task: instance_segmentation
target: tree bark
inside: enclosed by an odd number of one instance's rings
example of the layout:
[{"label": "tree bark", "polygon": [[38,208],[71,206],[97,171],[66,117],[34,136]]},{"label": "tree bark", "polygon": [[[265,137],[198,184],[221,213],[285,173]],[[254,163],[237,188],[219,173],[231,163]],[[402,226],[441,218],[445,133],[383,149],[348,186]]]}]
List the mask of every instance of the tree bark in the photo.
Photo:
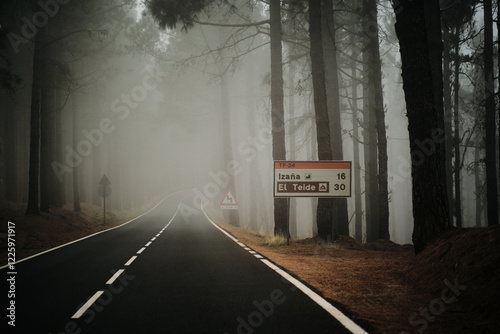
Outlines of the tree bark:
[{"label": "tree bark", "polygon": [[[73,149],[77,150],[79,129],[78,122],[78,104],[77,93],[73,93],[72,100],[73,100],[72,107],[72,143]],[[78,166],[74,166],[72,172],[73,203],[73,207],[75,212],[81,212],[80,198],[79,179]]]},{"label": "tree bark", "polygon": [[377,168],[377,145],[376,122],[374,111],[370,106],[374,104],[373,94],[369,94],[373,88],[373,82],[368,81],[368,56],[366,50],[363,54],[363,76],[364,81],[363,90],[363,136],[364,146],[363,150],[364,154],[365,186],[365,200],[366,206],[365,210],[366,220],[366,241],[369,242],[376,240],[378,238],[379,222],[378,192],[377,177],[378,173]]},{"label": "tree bark", "polygon": [[439,129],[438,113],[435,102],[433,86],[434,85],[426,25],[426,13],[423,2],[407,0],[394,0],[393,4],[396,15],[396,33],[399,40],[402,65],[403,86],[406,101],[410,142],[410,150],[412,158],[412,183],[414,227],[412,238],[416,253],[420,253],[430,243],[448,228],[448,218],[446,210],[446,194],[442,185],[444,184],[441,163],[442,145],[444,141],[443,129]]},{"label": "tree bark", "polygon": [[[323,13],[321,17],[322,39],[323,56],[324,62],[325,90],[328,116],[329,118],[330,143],[333,160],[343,160],[342,130],[341,127],[340,104],[337,57],[336,50],[333,2],[330,0],[322,0],[322,9]],[[349,236],[349,222],[347,204],[347,198],[332,198],[333,212],[332,211],[333,226],[333,230],[335,234]]]},{"label": "tree bark", "polygon": [[460,58],[459,54],[460,50],[460,25],[457,25],[455,31],[455,36],[454,45],[455,49],[454,70],[454,104],[453,112],[454,134],[453,142],[454,152],[454,209],[456,220],[456,227],[462,227],[461,203],[460,182],[460,174],[461,166],[460,155],[461,157],[460,148],[460,133],[459,110],[459,98],[460,82],[459,78],[460,74]]},{"label": "tree bark", "polygon": [[[284,114],[283,74],[282,64],[281,23],[280,0],[270,0],[269,4],[270,12],[270,32],[271,66],[271,106],[272,128],[272,152],[274,160],[286,160]],[[274,220],[275,224],[274,231],[275,235],[287,235],[288,219],[288,206],[286,198],[274,198]]]},{"label": "tree bark", "polygon": [[41,86],[43,66],[43,57],[41,48],[43,44],[41,39],[42,33],[38,33],[35,40],[33,59],[33,75],[31,103],[30,139],[29,179],[28,202],[26,212],[26,214],[39,214],[39,185],[40,151],[40,126],[41,92]]},{"label": "tree bark", "polygon": [[368,56],[368,82],[372,84],[369,93],[374,97],[370,99],[374,102],[369,107],[374,111],[370,113],[375,116],[375,121],[377,134],[378,172],[377,182],[378,192],[377,200],[378,210],[378,229],[374,230],[375,234],[373,239],[389,239],[389,213],[388,190],[388,172],[387,139],[383,98],[381,61],[379,47],[379,37],[377,17],[377,0],[367,0],[364,4],[364,11],[368,21],[365,27],[365,33],[368,43],[366,47]]},{"label": "tree bark", "polygon": [[[325,70],[323,54],[322,37],[322,15],[321,0],[309,0],[309,25],[311,66],[315,115],[317,135],[318,155],[319,160],[332,160],[332,153],[330,137],[330,125],[327,107],[327,103],[325,81]],[[318,234],[321,239],[328,240],[332,238],[332,218],[333,202],[331,198],[318,198],[317,217]]]},{"label": "tree bark", "polygon": [[484,51],[483,55],[484,59],[485,100],[485,140],[486,156],[485,160],[486,168],[487,208],[487,214],[488,226],[498,224],[498,199],[496,157],[496,117],[494,84],[493,53],[493,31],[492,4],[492,0],[484,0],[484,19],[485,23],[484,32]]},{"label": "tree bark", "polygon": [[[353,176],[354,186],[355,220],[355,238],[360,244],[363,240],[362,221],[361,181],[361,172],[359,146],[359,134],[358,105],[357,101],[358,97],[357,68],[357,62],[358,54],[356,50],[351,55],[351,78],[352,76],[351,92],[352,99],[351,106],[353,130]],[[351,35],[351,43],[353,46],[355,42],[354,35]]]},{"label": "tree bark", "polygon": [[445,26],[443,30],[444,51],[443,52],[443,80],[444,84],[443,86],[444,120],[445,142],[444,166],[446,178],[446,188],[448,208],[448,213],[450,225],[451,227],[453,224],[454,211],[453,200],[454,197],[453,192],[453,168],[452,164],[453,158],[452,154],[453,142],[452,124],[451,95],[451,61],[449,28]]}]

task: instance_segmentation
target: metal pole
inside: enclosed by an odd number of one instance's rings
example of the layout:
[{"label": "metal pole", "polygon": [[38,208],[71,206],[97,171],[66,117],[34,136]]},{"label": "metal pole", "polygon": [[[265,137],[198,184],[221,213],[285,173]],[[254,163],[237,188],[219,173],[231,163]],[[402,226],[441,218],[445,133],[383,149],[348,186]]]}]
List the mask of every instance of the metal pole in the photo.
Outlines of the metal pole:
[{"label": "metal pole", "polygon": [[103,185],[104,190],[103,203],[103,210],[104,212],[103,219],[104,223],[103,221],[104,226],[106,223],[106,185]]},{"label": "metal pole", "polygon": [[290,242],[290,210],[291,212],[290,203],[290,197],[287,198],[288,209],[287,226],[287,246],[289,246]]}]

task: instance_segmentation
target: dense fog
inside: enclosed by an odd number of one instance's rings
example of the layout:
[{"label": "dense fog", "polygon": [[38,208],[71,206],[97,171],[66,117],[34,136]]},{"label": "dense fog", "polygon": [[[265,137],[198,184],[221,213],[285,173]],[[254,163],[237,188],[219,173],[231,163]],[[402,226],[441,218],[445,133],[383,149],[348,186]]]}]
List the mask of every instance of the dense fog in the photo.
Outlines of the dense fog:
[{"label": "dense fog", "polygon": [[[264,234],[273,234],[273,169],[271,116],[269,28],[265,25],[245,27],[242,23],[268,20],[269,11],[265,2],[235,1],[232,8],[221,3],[197,15],[197,21],[242,25],[229,27],[195,23],[185,29],[179,23],[176,29],[160,29],[143,3],[117,1],[73,1],[59,5],[46,25],[39,23],[50,57],[43,70],[42,104],[48,114],[41,121],[42,141],[45,133],[51,142],[41,144],[41,165],[52,167],[40,173],[48,175],[50,192],[57,188],[62,197],[48,205],[73,204],[76,170],[80,201],[102,205],[97,183],[105,173],[109,179],[112,191],[107,206],[117,209],[135,209],[154,202],[174,190],[185,189],[195,198],[185,202],[184,215],[200,214],[195,205],[205,196],[216,210],[229,188],[238,200],[239,226]],[[343,160],[353,162],[352,196],[347,199],[350,236],[355,237],[356,220],[363,222],[361,241],[366,241],[366,203],[373,196],[366,193],[367,150],[369,125],[364,122],[367,102],[363,44],[358,37],[366,28],[359,24],[359,16],[350,12],[356,8],[343,3],[335,13]],[[410,243],[413,228],[411,166],[416,157],[411,157],[398,40],[394,31],[395,15],[388,1],[380,1],[378,11],[382,80],[388,162],[389,232],[391,241],[402,244]],[[9,25],[23,41],[4,38],[2,60],[18,79],[12,91],[0,90],[2,134],[1,198],[17,202],[28,202],[30,117],[35,44],[23,32],[32,33],[21,17],[32,18],[34,13],[46,10],[42,7],[26,11],[12,4],[4,6],[16,15],[2,14],[3,27]],[[309,161],[318,160],[315,117],[307,34],[307,16],[298,9],[283,14],[283,64],[286,160]],[[460,168],[459,175],[462,226],[485,225],[484,167],[479,163],[484,155],[478,111],[477,85],[472,81],[480,75],[480,67],[471,61],[463,64],[460,79]],[[290,201],[290,231],[292,238],[309,238],[317,234],[315,198],[295,198]],[[461,54],[473,59],[482,41],[481,35],[477,34],[459,46]],[[479,6],[471,21],[478,28],[484,24]]]}]

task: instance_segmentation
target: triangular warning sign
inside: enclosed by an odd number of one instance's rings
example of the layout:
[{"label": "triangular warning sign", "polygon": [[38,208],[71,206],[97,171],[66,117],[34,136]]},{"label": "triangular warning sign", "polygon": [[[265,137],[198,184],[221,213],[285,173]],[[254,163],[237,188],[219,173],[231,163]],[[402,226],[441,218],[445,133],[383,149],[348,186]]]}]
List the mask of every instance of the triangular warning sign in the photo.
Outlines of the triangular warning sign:
[{"label": "triangular warning sign", "polygon": [[98,184],[101,185],[109,185],[111,184],[109,180],[105,174],[104,173],[101,179]]},{"label": "triangular warning sign", "polygon": [[238,205],[238,203],[234,195],[231,191],[232,190],[228,190],[228,191],[224,197],[220,204],[223,205]]}]

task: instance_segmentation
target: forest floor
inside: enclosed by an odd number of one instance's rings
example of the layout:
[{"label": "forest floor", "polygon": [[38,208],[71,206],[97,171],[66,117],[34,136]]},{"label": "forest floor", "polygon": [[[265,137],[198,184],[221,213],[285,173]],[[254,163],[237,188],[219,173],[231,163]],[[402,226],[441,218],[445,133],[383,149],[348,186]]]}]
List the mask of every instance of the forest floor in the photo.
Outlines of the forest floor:
[{"label": "forest floor", "polygon": [[81,203],[81,212],[75,213],[72,205],[67,205],[61,208],[51,208],[49,213],[42,213],[38,215],[25,215],[26,204],[18,204],[1,200],[0,205],[0,219],[2,223],[0,227],[0,266],[7,264],[7,220],[15,224],[16,259],[19,260],[69,242],[122,224],[145,212],[149,208],[148,206],[132,211],[106,210],[106,224],[103,223],[103,211],[102,207],[86,203]]},{"label": "forest floor", "polygon": [[[411,245],[399,245],[389,241],[381,240],[366,244],[359,244],[353,238],[343,237],[332,244],[326,244],[313,239],[293,240],[288,247],[284,239],[258,235],[224,223],[217,212],[210,212],[210,216],[222,227],[241,241],[288,271],[307,284],[371,333],[500,333],[500,231],[500,226],[478,229],[457,229],[450,231],[416,257]],[[147,207],[134,211],[108,211],[106,225],[102,225],[102,207],[83,204],[81,213],[73,213],[71,206],[51,210],[50,214],[25,217],[22,206],[6,202],[0,202],[0,217],[3,223],[0,227],[0,266],[7,263],[5,236],[8,219],[16,223],[16,244],[17,260],[71,241],[121,224],[146,211]]]},{"label": "forest floor", "polygon": [[485,228],[455,229],[448,232],[416,257],[412,245],[399,245],[387,240],[379,240],[365,244],[360,244],[350,237],[342,237],[331,245],[313,239],[293,240],[287,246],[286,239],[258,235],[225,223],[213,210],[211,214],[219,225],[243,243],[271,260],[304,282],[371,333],[500,333],[500,226]]}]

